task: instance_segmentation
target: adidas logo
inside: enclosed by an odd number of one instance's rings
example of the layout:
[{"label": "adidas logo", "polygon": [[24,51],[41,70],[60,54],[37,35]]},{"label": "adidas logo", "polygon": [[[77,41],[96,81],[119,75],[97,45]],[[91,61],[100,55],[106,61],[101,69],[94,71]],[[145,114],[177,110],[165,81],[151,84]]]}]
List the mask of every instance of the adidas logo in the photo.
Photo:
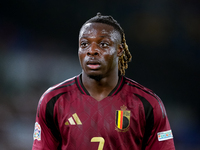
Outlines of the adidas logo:
[{"label": "adidas logo", "polygon": [[72,116],[72,117],[69,118],[67,122],[65,122],[65,125],[70,125],[68,124],[73,125],[82,125],[82,123],[79,118],[77,114],[75,112]]}]

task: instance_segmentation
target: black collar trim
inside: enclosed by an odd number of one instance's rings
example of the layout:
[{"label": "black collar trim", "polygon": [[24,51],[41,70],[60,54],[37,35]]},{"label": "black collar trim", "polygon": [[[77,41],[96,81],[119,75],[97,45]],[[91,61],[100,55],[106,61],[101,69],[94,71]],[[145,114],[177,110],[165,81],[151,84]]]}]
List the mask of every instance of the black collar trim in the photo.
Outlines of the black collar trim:
[{"label": "black collar trim", "polygon": [[[125,80],[123,76],[119,76],[119,78],[118,82],[116,86],[110,93],[108,96],[116,95],[122,88],[125,82]],[[75,79],[77,85],[82,94],[90,95],[86,88],[84,86],[82,82],[82,74],[78,75]]]}]

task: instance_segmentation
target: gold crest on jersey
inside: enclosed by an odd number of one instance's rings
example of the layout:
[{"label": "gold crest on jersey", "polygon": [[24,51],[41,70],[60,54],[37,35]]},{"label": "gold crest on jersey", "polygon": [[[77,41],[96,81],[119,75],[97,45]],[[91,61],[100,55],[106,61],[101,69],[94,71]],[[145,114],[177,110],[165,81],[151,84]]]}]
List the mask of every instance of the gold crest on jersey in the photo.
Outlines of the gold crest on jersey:
[{"label": "gold crest on jersey", "polygon": [[116,114],[115,118],[116,122],[115,120],[116,125],[115,130],[117,130],[119,132],[124,132],[128,131],[130,123],[130,112],[132,111],[126,110],[128,108],[124,105],[120,107],[122,109],[120,110],[116,110]]}]

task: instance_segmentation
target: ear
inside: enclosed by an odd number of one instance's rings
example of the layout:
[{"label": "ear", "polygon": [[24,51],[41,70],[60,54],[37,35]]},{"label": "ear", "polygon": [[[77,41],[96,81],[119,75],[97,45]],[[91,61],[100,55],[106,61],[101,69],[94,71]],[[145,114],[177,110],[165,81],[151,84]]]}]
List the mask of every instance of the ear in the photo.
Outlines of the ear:
[{"label": "ear", "polygon": [[117,55],[118,57],[122,56],[122,55],[124,51],[124,49],[121,43],[120,45],[119,43],[118,47],[118,51]]}]

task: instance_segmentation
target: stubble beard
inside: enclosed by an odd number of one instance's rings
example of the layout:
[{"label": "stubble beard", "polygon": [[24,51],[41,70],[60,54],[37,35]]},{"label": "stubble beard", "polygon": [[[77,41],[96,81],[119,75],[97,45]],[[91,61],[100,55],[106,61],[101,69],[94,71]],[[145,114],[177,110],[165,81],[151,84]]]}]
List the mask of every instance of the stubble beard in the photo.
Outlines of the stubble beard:
[{"label": "stubble beard", "polygon": [[97,81],[99,81],[104,77],[101,75],[88,75],[88,77]]}]

